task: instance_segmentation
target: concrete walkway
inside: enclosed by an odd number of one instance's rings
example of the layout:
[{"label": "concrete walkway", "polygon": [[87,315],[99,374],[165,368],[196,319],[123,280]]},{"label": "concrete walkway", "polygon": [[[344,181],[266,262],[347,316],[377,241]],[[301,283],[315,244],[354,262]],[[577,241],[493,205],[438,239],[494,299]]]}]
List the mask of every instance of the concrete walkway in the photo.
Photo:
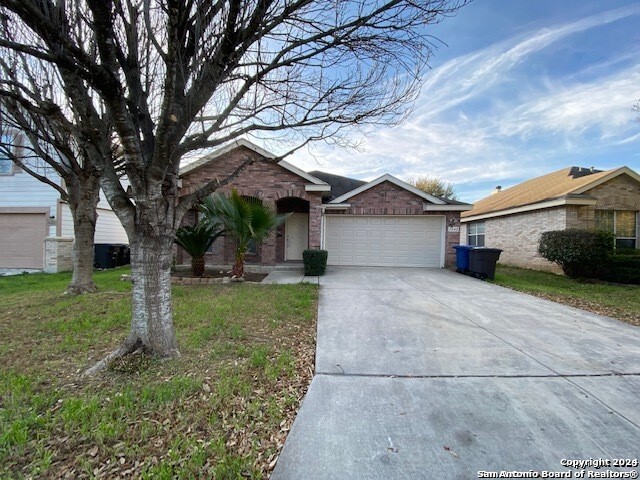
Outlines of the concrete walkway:
[{"label": "concrete walkway", "polygon": [[307,283],[319,284],[319,276],[305,276],[303,267],[299,268],[277,269],[268,274],[262,281],[261,283],[268,284],[284,284]]},{"label": "concrete walkway", "polygon": [[[320,280],[316,373],[273,474],[274,479],[323,479],[330,478],[403,479],[407,478],[460,479],[478,478],[481,471],[570,471],[574,479],[578,471],[562,464],[564,460],[639,458],[640,451],[640,329],[618,321],[512,291],[447,271],[434,269],[332,268]],[[600,468],[623,472],[639,468]]]}]

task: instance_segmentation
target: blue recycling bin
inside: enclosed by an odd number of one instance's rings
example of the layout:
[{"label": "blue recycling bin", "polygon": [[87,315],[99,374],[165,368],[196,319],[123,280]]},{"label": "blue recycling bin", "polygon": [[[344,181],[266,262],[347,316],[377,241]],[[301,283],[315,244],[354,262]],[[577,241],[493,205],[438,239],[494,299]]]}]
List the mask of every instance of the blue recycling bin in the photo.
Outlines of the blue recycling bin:
[{"label": "blue recycling bin", "polygon": [[458,272],[465,273],[469,271],[470,257],[470,251],[476,247],[468,245],[456,245],[453,247],[456,251],[456,271]]}]

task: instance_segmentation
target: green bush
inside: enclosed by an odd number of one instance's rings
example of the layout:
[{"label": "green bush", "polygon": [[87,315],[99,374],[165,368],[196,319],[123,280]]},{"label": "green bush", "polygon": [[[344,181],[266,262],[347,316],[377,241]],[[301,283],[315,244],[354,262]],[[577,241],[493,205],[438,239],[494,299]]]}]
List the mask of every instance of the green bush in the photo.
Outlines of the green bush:
[{"label": "green bush", "polygon": [[623,249],[618,249],[615,251],[615,255],[618,256],[622,256],[639,257],[640,259],[640,249],[630,248],[621,248]]},{"label": "green bush", "polygon": [[313,250],[303,250],[303,257],[305,275],[310,276],[325,275],[328,253],[326,250],[315,249]]},{"label": "green bush", "polygon": [[603,280],[617,283],[632,284],[640,284],[640,251],[629,249],[618,250],[611,258],[609,266],[600,277]]},{"label": "green bush", "polygon": [[542,257],[559,265],[568,277],[578,277],[582,276],[589,277],[599,276],[602,271],[607,269],[613,252],[614,238],[612,233],[603,231],[592,231],[577,229],[566,229],[568,230],[549,231],[542,234],[539,242],[538,251]]}]

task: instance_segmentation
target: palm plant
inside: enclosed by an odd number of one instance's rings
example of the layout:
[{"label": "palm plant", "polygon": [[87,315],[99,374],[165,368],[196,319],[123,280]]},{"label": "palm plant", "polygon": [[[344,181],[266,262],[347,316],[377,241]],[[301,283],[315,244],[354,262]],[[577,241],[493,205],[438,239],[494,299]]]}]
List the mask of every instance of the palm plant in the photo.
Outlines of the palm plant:
[{"label": "palm plant", "polygon": [[266,239],[271,232],[286,219],[287,215],[277,214],[273,208],[263,205],[260,200],[253,198],[246,198],[239,195],[234,188],[229,196],[217,195],[208,198],[202,203],[201,210],[210,221],[218,222],[224,227],[225,231],[233,236],[236,242],[235,261],[232,271],[233,276],[239,278],[244,277],[244,263],[249,244],[252,240],[258,244]]},{"label": "palm plant", "polygon": [[204,257],[208,249],[218,237],[224,233],[224,228],[220,225],[207,220],[201,220],[196,225],[183,227],[179,228],[176,232],[176,237],[175,242],[185,250],[191,257],[192,276],[196,277],[202,277],[205,270],[205,261]]}]

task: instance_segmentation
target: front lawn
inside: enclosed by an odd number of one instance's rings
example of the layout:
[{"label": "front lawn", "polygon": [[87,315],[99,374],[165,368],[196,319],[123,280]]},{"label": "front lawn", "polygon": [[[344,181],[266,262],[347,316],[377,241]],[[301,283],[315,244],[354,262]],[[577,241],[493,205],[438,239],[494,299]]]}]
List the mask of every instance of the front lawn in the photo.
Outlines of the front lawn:
[{"label": "front lawn", "polygon": [[599,314],[613,317],[634,325],[640,326],[640,286],[612,284],[593,280],[576,280],[560,275],[508,266],[498,265],[494,283],[516,290],[546,298]]},{"label": "front lawn", "polygon": [[317,286],[308,285],[263,285],[243,284],[173,287],[176,331],[183,358],[168,362],[151,361],[143,356],[116,365],[95,379],[81,379],[78,373],[116,347],[128,332],[131,284],[118,280],[124,269],[95,273],[100,293],[76,297],[61,296],[70,276],[66,274],[49,275],[39,274],[0,278],[0,478],[266,478],[273,466],[311,377],[314,359]]}]

